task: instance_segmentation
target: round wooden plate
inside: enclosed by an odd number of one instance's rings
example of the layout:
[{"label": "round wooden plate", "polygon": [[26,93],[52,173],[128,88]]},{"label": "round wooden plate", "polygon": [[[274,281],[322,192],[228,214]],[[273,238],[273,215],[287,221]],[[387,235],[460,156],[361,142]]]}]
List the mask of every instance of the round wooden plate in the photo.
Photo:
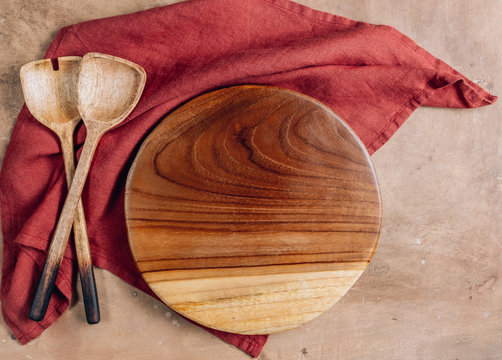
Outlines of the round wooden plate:
[{"label": "round wooden plate", "polygon": [[324,312],[345,294],[365,269],[375,249],[381,222],[381,203],[376,177],[368,154],[352,130],[326,106],[302,94],[276,88],[256,86],[239,86],[207,93],[183,105],[164,119],[145,140],[130,171],[127,183],[125,209],[130,246],[139,270],[153,291],[171,308],[196,322],[215,329],[244,334],[261,334],[277,332],[298,326]]}]

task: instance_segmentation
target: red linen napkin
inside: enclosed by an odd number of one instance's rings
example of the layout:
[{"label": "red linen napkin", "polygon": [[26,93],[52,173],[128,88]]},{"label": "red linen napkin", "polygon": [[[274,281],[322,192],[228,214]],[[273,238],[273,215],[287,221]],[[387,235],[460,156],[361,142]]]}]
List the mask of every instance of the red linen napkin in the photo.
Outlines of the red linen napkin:
[{"label": "red linen napkin", "polygon": [[[149,77],[140,103],[124,124],[105,135],[98,146],[82,197],[87,218],[88,232],[94,264],[110,271],[131,284],[153,296],[134,265],[128,245],[124,217],[124,185],[129,168],[142,141],[161,119],[177,106],[202,93],[222,87],[241,84],[265,84],[298,91],[324,102],[349,123],[372,153],[384,144],[412,112],[421,105],[448,107],[477,107],[493,103],[497,99],[391,27],[372,25],[317,11],[287,0],[200,0],[184,2],[133,14],[87,22],[63,28],[54,39],[46,53],[46,57],[81,55],[93,51],[106,53],[128,59],[144,67]],[[1,220],[4,241],[1,292],[2,311],[5,321],[21,344],[25,344],[57,320],[69,305],[75,276],[74,253],[69,246],[59,272],[56,287],[45,320],[39,323],[29,320],[28,314],[49,244],[66,191],[63,162],[56,136],[32,118],[24,106],[13,131],[0,174]],[[208,330],[254,356],[259,355],[267,336],[244,336]],[[77,143],[80,147],[86,135],[83,125],[78,131]]]}]

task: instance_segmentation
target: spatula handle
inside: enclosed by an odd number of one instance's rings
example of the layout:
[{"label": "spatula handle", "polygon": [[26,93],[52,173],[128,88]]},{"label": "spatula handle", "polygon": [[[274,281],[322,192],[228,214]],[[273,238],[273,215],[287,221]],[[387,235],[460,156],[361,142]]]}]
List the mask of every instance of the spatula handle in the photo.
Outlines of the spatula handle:
[{"label": "spatula handle", "polygon": [[[80,198],[73,223],[73,228],[76,252],[81,284],[87,322],[94,325],[100,321],[100,314],[98,298],[93,269],[85,218],[83,204]],[[67,131],[60,139],[64,161],[67,183],[69,188],[74,177],[75,169],[75,159],[73,145],[73,127]]]},{"label": "spatula handle", "polygon": [[66,246],[80,198],[87,176],[96,146],[103,132],[95,131],[88,131],[87,137],[66,199],[55,230],[41,277],[32,305],[29,317],[36,321],[41,321],[45,316],[59,267],[62,261]]}]

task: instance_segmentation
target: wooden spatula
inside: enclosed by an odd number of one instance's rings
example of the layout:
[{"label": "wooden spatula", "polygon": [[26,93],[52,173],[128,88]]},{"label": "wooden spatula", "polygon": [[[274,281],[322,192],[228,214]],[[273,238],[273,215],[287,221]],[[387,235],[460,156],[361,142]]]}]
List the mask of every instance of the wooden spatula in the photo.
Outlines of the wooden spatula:
[{"label": "wooden spatula", "polygon": [[146,80],[146,73],[142,67],[127,60],[105,54],[93,53],[88,53],[81,60],[77,89],[78,101],[78,110],[86,127],[87,135],[71,186],[58,221],[49,252],[35,296],[30,313],[30,318],[39,322],[44,318],[49,302],[59,266],[62,260],[70,231],[72,222],[87,176],[95,149],[102,135],[122,122],[132,111],[140,99]]},{"label": "wooden spatula", "polygon": [[[73,132],[80,119],[80,115],[77,108],[77,96],[76,87],[81,57],[71,56],[54,59],[45,59],[28,63],[21,68],[20,75],[26,105],[34,117],[41,123],[53,131],[59,138],[62,150],[67,183],[69,188],[75,172],[73,140]],[[90,251],[86,228],[84,212],[81,200],[79,200],[73,224],[77,257],[87,321],[90,325],[100,322],[100,312]]]}]

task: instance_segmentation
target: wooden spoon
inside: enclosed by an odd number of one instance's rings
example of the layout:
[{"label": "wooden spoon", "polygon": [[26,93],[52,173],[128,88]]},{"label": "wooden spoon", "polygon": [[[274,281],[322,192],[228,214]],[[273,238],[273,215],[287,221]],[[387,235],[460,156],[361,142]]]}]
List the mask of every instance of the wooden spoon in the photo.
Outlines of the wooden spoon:
[{"label": "wooden spoon", "polygon": [[[73,140],[74,129],[80,120],[80,115],[77,108],[77,99],[76,86],[81,57],[71,56],[52,60],[45,59],[28,63],[21,68],[20,74],[23,92],[28,109],[37,120],[50,129],[58,136],[61,144],[67,183],[69,188],[75,172]],[[99,306],[91,257],[82,202],[79,200],[73,224],[77,257],[87,320],[89,324],[99,323],[100,317]]]},{"label": "wooden spoon", "polygon": [[87,130],[87,135],[72,183],[55,230],[52,242],[32,306],[30,313],[30,318],[36,321],[42,320],[46,312],[54,284],[71,228],[71,224],[85,183],[95,149],[102,135],[122,122],[132,111],[140,99],[146,80],[146,73],[142,67],[124,59],[108,55],[96,53],[88,53],[81,59],[79,77],[77,86],[78,102],[78,108]]}]

